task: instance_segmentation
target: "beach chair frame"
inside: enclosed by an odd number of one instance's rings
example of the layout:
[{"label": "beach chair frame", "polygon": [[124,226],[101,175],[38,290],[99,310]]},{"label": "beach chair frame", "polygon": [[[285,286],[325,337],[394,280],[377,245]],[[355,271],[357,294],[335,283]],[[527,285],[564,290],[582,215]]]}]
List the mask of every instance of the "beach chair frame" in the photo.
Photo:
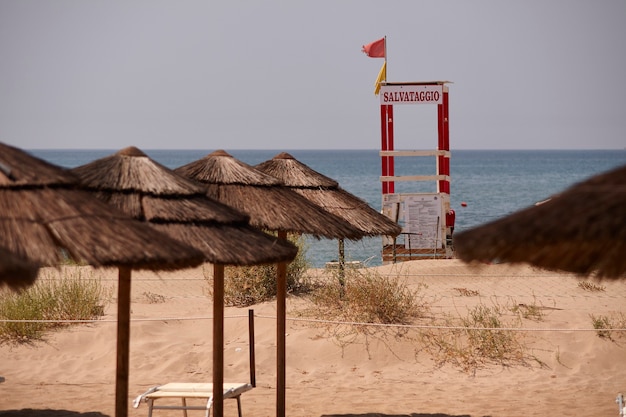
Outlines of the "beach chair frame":
[{"label": "beach chair frame", "polygon": [[[151,387],[145,392],[135,398],[133,402],[133,407],[138,408],[141,403],[145,402],[148,406],[148,417],[152,417],[153,410],[183,410],[183,417],[188,417],[187,410],[201,410],[205,411],[205,417],[210,417],[210,413],[213,403],[213,383],[187,383],[175,382]],[[250,382],[242,383],[238,382],[234,383],[223,383],[223,399],[236,399],[238,410],[238,417],[242,417],[241,399],[241,395],[250,390],[256,386],[254,326],[254,312],[251,308],[248,315],[249,321],[249,348]],[[155,401],[159,399],[166,399],[178,398],[182,401],[180,405],[156,405]],[[206,400],[206,405],[187,405],[187,399],[202,399]]]}]

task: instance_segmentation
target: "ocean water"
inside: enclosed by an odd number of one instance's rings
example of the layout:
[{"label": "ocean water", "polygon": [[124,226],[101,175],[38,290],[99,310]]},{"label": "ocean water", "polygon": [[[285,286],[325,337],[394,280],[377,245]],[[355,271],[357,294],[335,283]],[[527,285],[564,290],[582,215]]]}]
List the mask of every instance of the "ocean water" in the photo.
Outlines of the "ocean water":
[{"label": "ocean water", "polygon": [[[592,175],[626,164],[626,150],[453,150],[450,163],[451,179],[451,206],[456,212],[455,232],[466,229],[499,218],[543,200]],[[381,163],[377,150],[289,150],[290,154],[313,169],[338,181],[341,187],[364,200],[377,210],[381,208],[381,185],[379,181]],[[117,150],[31,150],[30,153],[57,165],[72,168],[115,153]],[[368,238],[356,242],[346,241],[346,259],[360,261],[372,266],[381,264],[381,238]],[[175,168],[205,156],[213,150],[143,150],[149,156],[168,168]],[[327,261],[337,260],[338,246],[337,241],[307,238],[307,257],[314,267],[322,267]],[[396,175],[432,175],[436,173],[435,157],[396,157]],[[282,151],[278,150],[227,150],[233,157],[254,166],[269,159]],[[436,192],[434,182],[417,183],[396,182],[396,192]]]}]

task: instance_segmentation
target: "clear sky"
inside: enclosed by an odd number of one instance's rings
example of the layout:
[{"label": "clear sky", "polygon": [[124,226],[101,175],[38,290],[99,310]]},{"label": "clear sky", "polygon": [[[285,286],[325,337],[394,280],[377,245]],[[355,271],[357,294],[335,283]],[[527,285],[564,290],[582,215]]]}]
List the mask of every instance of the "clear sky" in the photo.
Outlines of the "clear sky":
[{"label": "clear sky", "polygon": [[[452,149],[625,149],[626,141],[626,0],[562,0],[486,1],[408,0],[402,1],[338,0],[299,1],[295,0],[88,0],[0,0],[0,141],[26,149],[55,148],[119,149],[131,145],[146,149],[378,149],[380,142],[379,100],[373,93],[373,84],[384,59],[369,58],[360,51],[362,45],[387,36],[388,81],[450,80],[450,143]],[[435,149],[435,110],[422,106],[396,106],[397,148]]]}]

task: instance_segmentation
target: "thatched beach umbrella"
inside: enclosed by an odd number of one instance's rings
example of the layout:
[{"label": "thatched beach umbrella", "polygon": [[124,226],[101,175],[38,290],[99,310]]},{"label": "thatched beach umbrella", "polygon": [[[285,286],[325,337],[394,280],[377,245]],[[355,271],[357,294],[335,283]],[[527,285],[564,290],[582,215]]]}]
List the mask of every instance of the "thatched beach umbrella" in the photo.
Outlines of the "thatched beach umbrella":
[{"label": "thatched beach umbrella", "polygon": [[168,270],[197,265],[202,261],[201,253],[187,245],[159,233],[139,222],[99,201],[83,189],[77,176],[67,170],[35,157],[15,147],[0,143],[0,246],[22,259],[43,266],[55,266],[64,261],[66,256],[78,262],[98,267],[131,267],[135,269]]},{"label": "thatched beach umbrella", "polygon": [[498,261],[516,263],[528,263],[545,269],[566,271],[586,276],[592,275],[601,278],[626,279],[626,165],[595,176],[576,184],[559,194],[540,204],[519,211],[498,220],[455,234],[454,245],[457,256],[466,262],[478,261],[485,262]]},{"label": "thatched beach umbrella", "polygon": [[[338,182],[314,170],[296,159],[290,154],[284,152],[277,155],[272,159],[255,166],[260,170],[278,179],[285,185],[291,188],[312,202],[330,212],[342,218],[358,229],[365,236],[385,236],[394,237],[401,233],[401,227],[393,220],[375,210],[365,201],[341,188]],[[343,263],[343,240],[339,239],[339,256],[340,268]]]},{"label": "thatched beach umbrella", "polygon": [[294,246],[262,232],[251,226],[247,215],[206,196],[204,186],[176,173],[155,161],[136,147],[128,147],[114,154],[72,169],[79,177],[84,185],[100,199],[136,219],[144,221],[154,228],[199,249],[204,253],[206,262],[230,265],[248,265],[293,259],[298,250]]},{"label": "thatched beach umbrella", "polygon": [[359,239],[364,235],[344,220],[325,211],[285,186],[278,180],[235,158],[223,150],[217,150],[200,159],[175,169],[177,173],[202,183],[206,186],[208,196],[249,215],[251,225],[266,230],[281,232],[311,235],[317,237]]},{"label": "thatched beach umbrella", "polygon": [[214,264],[214,289],[213,362],[214,412],[216,417],[223,415],[223,322],[224,308],[223,291],[224,265],[248,265],[292,260],[297,255],[297,247],[260,231],[250,225],[248,216],[207,197],[203,186],[170,170],[150,158],[136,147],[128,147],[114,154],[73,169],[87,187],[101,199],[113,205],[135,218],[145,221],[154,228],[195,247],[204,253],[206,261]]},{"label": "thatched beach umbrella", "polygon": [[0,248],[0,288],[5,286],[15,291],[21,290],[33,284],[37,277],[39,268],[35,263],[29,262],[18,257],[14,254],[5,249]]},{"label": "thatched beach umbrella", "polygon": [[[32,156],[17,148],[0,143],[0,246],[28,262],[43,266],[56,266],[68,257],[79,263],[86,263],[96,267],[119,267],[117,357],[116,392],[117,404],[127,404],[127,399],[130,293],[130,269],[168,270],[196,266],[202,262],[202,254],[188,245],[170,238],[99,201],[82,189],[77,177],[69,171]],[[116,408],[117,415],[126,415],[126,408]]]},{"label": "thatched beach umbrella", "polygon": [[[236,208],[250,215],[252,224],[262,229],[280,232],[279,236],[285,238],[287,233],[307,234],[319,237],[343,239],[359,239],[364,234],[340,218],[322,209],[286,187],[278,180],[233,157],[223,150],[218,150],[198,160],[178,168],[175,171],[206,185],[208,195],[228,205]],[[285,416],[286,370],[286,264],[281,262],[277,267],[277,417]]]},{"label": "thatched beach umbrella", "polygon": [[310,201],[343,219],[359,230],[363,236],[396,236],[400,234],[402,228],[391,219],[375,210],[365,201],[343,189],[339,186],[338,182],[316,171],[299,161],[285,151],[271,159],[256,166],[259,170],[280,180],[282,184],[289,187]]}]

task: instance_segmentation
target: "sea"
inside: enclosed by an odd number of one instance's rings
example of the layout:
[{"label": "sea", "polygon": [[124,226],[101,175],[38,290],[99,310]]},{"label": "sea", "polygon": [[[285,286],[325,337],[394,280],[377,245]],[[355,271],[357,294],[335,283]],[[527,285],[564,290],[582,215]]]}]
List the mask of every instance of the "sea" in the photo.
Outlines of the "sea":
[{"label": "sea", "polygon": [[[618,150],[452,150],[450,162],[451,185],[450,196],[451,207],[456,212],[455,233],[497,219],[541,201],[595,174],[626,164],[626,149]],[[380,210],[382,203],[382,188],[379,178],[381,174],[381,160],[378,150],[287,150],[289,154],[316,171],[336,180],[342,188],[364,200],[376,210]],[[54,149],[46,150],[36,149],[28,152],[51,163],[68,168],[73,168],[112,154],[118,150]],[[374,237],[354,242],[345,241],[345,255],[347,261],[358,261],[367,266],[376,266],[382,264],[382,238]],[[322,267],[327,263],[338,259],[338,241],[305,237],[306,257],[312,267]],[[169,168],[176,168],[201,158],[214,150],[156,150],[142,149],[149,157]],[[436,171],[435,157],[395,157],[395,175],[434,175]],[[225,150],[234,157],[253,166],[272,158],[282,150]],[[395,193],[427,193],[436,192],[435,182],[396,182]]]}]

